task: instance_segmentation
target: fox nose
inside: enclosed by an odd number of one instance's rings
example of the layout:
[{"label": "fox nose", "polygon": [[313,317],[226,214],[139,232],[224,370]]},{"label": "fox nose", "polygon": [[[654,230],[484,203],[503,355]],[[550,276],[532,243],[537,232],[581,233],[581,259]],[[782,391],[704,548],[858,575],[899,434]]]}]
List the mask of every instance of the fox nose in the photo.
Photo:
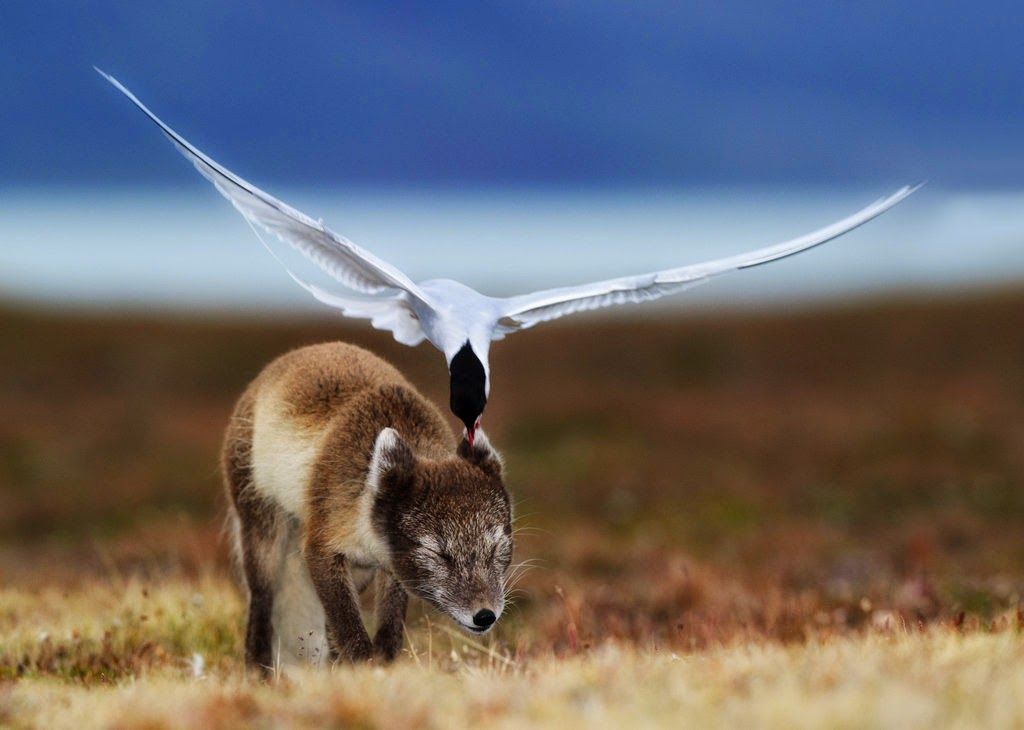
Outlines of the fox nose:
[{"label": "fox nose", "polygon": [[495,613],[489,609],[483,609],[474,614],[473,621],[474,625],[482,629],[489,627],[495,622],[496,618]]}]

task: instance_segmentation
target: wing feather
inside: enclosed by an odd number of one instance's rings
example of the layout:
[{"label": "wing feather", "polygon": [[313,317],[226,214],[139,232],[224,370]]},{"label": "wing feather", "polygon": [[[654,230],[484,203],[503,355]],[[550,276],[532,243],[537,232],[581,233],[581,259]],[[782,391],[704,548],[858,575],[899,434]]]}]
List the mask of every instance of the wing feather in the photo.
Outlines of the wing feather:
[{"label": "wing feather", "polygon": [[320,302],[340,310],[346,317],[368,319],[374,328],[380,330],[390,330],[397,341],[410,346],[416,346],[425,339],[425,335],[415,314],[408,302],[408,292],[398,292],[390,296],[367,299],[343,296],[329,292],[315,285],[305,282],[293,273],[288,271],[293,280]]},{"label": "wing feather", "polygon": [[222,166],[195,147],[167,125],[115,78],[97,68],[98,72],[152,120],[204,177],[208,179],[247,221],[260,227],[293,247],[335,279],[350,289],[367,294],[391,293],[395,290],[404,291],[426,303],[424,293],[401,271],[324,226],[323,222],[314,219],[268,194]]},{"label": "wing feather", "polygon": [[620,304],[645,302],[682,291],[705,282],[716,275],[762,265],[806,251],[853,230],[885,212],[918,189],[919,185],[904,187],[890,195],[833,224],[795,239],[742,254],[701,263],[644,274],[617,278],[583,285],[551,289],[505,299],[502,306],[502,315],[498,325],[503,334],[576,313]]}]

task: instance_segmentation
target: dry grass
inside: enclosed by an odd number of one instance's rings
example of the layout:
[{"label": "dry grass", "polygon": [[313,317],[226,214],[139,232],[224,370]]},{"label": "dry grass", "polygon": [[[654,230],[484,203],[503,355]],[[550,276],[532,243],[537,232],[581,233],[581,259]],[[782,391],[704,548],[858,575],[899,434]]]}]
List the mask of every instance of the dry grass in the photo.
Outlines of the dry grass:
[{"label": "dry grass", "polygon": [[[246,680],[235,671],[192,665],[137,671],[127,680],[88,685],[46,679],[19,682],[0,688],[4,719],[16,727],[220,728],[251,727],[560,727],[900,727],[1019,727],[1024,721],[1024,644],[1016,630],[962,634],[947,628],[917,632],[896,629],[793,645],[764,642],[736,642],[692,653],[642,650],[612,642],[580,655],[501,662],[483,650],[455,641],[430,661],[423,642],[415,655],[391,667],[337,668],[328,673],[292,673],[269,684]],[[424,631],[417,631],[412,641],[426,642]]]},{"label": "dry grass", "polygon": [[517,557],[537,564],[523,576],[515,607],[486,646],[450,634],[447,622],[417,607],[411,617],[409,652],[396,667],[298,677],[271,687],[246,682],[239,659],[243,607],[229,579],[215,453],[234,396],[268,359],[290,347],[336,337],[356,341],[386,355],[440,403],[445,399],[443,363],[432,350],[400,348],[381,334],[325,322],[183,321],[0,311],[0,654],[0,724],[125,726],[628,724],[827,726],[1021,725],[1019,606],[1024,588],[1024,329],[1024,296],[1008,294],[968,300],[880,305],[818,314],[712,319],[577,322],[524,333],[494,347],[494,399],[485,424],[505,455],[519,512]]}]

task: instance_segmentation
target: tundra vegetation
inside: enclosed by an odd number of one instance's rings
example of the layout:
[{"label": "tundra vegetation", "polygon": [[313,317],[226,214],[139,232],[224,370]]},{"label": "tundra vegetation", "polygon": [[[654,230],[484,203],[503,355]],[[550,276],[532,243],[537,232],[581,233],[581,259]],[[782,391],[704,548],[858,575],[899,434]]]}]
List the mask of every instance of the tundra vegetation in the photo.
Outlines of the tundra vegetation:
[{"label": "tundra vegetation", "polygon": [[386,335],[333,320],[177,319],[157,316],[68,314],[8,308],[0,312],[0,696],[0,726],[234,727],[252,725],[395,727],[628,725],[759,726],[1019,726],[1024,723],[1024,644],[1019,607],[1024,590],[1024,304],[1024,295],[1011,292],[966,298],[864,304],[810,313],[592,319],[558,324],[495,345],[493,364],[496,393],[483,422],[505,459],[517,520],[513,607],[483,640],[460,632],[449,620],[413,601],[404,651],[395,664],[289,676],[266,684],[244,674],[244,603],[231,578],[216,454],[234,398],[263,365],[288,348],[331,339],[349,340],[384,355],[436,403],[446,403],[447,373],[432,354],[395,345]]}]

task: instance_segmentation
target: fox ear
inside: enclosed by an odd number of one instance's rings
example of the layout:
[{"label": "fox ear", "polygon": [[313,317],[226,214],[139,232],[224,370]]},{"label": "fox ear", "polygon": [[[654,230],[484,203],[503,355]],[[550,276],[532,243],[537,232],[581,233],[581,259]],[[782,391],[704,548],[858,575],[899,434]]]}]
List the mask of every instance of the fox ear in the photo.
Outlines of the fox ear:
[{"label": "fox ear", "polygon": [[465,434],[457,449],[458,456],[481,468],[486,472],[501,479],[503,467],[501,457],[492,446],[483,430],[478,428],[475,433],[474,441],[471,446]]},{"label": "fox ear", "polygon": [[366,480],[367,487],[375,493],[384,488],[406,484],[412,476],[415,464],[415,458],[409,446],[396,430],[389,427],[381,430],[375,441]]}]

